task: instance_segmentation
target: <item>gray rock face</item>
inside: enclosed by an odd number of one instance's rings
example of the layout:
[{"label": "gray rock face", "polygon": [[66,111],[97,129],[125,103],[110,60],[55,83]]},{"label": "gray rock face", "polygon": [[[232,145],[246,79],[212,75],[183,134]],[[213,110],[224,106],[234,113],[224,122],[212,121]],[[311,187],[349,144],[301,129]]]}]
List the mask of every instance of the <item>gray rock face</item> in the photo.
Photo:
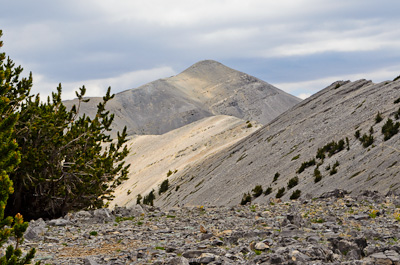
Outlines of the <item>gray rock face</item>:
[{"label": "gray rock face", "polygon": [[[225,207],[190,207],[176,208],[168,213],[157,207],[141,206],[144,214],[134,218],[129,208],[125,211],[121,208],[110,213],[111,220],[102,222],[93,211],[68,214],[70,223],[64,226],[46,226],[53,221],[47,221],[42,236],[29,240],[29,245],[23,246],[26,250],[31,246],[35,246],[37,250],[35,261],[40,260],[48,264],[227,264],[399,264],[400,256],[400,222],[394,217],[399,211],[394,202],[396,197],[387,197],[382,201],[374,201],[371,196],[361,202],[346,194],[343,198],[321,198],[313,200],[282,202],[260,205]],[[363,220],[355,220],[350,218],[353,214],[370,213],[376,209],[386,209],[382,215]],[[31,221],[32,228],[39,223]],[[288,220],[297,220],[295,225]],[[348,206],[348,201],[352,201],[352,206]],[[335,221],[324,221],[330,218]],[[206,234],[211,237],[202,238]]]},{"label": "gray rock face", "polygon": [[69,224],[70,222],[71,221],[62,218],[58,218],[58,219],[51,220],[49,223],[49,225],[56,226],[65,226]]},{"label": "gray rock face", "polygon": [[[107,106],[110,111],[115,114],[114,131],[121,131],[126,124],[128,135],[137,134],[162,134],[198,120],[215,115],[230,115],[246,120],[255,120],[262,124],[266,124],[280,114],[298,103],[300,99],[288,94],[269,84],[256,78],[232,69],[214,61],[202,61],[190,67],[179,75],[149,83],[138,88],[129,90],[116,94],[114,99],[109,102]],[[91,98],[90,102],[81,105],[80,110],[90,116],[95,115],[97,105],[102,98]],[[65,101],[65,106],[70,107],[78,102],[75,100]]]},{"label": "gray rock face", "polygon": [[[377,190],[382,194],[396,194],[400,189],[399,147],[400,133],[396,134],[388,140],[384,140],[382,129],[389,118],[395,122],[400,122],[399,115],[400,103],[394,103],[400,96],[400,80],[375,84],[365,79],[353,82],[338,81],[300,103],[290,110],[284,113],[262,128],[234,145],[216,154],[184,171],[179,172],[180,176],[175,183],[170,183],[172,187],[179,186],[179,192],[172,192],[157,199],[158,206],[190,205],[235,205],[241,202],[243,194],[248,192],[251,194],[256,185],[261,185],[264,191],[270,186],[270,194],[252,198],[253,202],[267,202],[276,196],[279,189],[285,188],[282,200],[288,200],[295,190],[300,190],[300,199],[319,196],[339,198],[345,196],[345,191],[362,196]],[[358,130],[361,138],[370,136],[374,139],[371,145],[364,147],[362,142],[354,136]],[[337,146],[342,139],[342,150],[328,153],[329,144]],[[299,183],[289,188],[289,181],[297,177]],[[319,149],[325,150],[323,160],[317,157]],[[315,180],[316,169],[319,169],[320,181]],[[376,122],[375,118],[379,112],[383,121]],[[358,219],[364,219],[363,215],[353,215]],[[274,180],[277,172],[278,178]]]},{"label": "gray rock face", "polygon": [[46,228],[46,224],[43,219],[39,219],[35,221],[31,221],[29,226],[24,235],[24,238],[28,240],[36,240],[40,238],[43,238],[44,234],[47,229]]},{"label": "gray rock face", "polygon": [[120,216],[128,216],[139,217],[145,214],[145,212],[141,206],[136,204],[135,205],[128,207],[115,207],[114,211],[113,211],[115,215]]},{"label": "gray rock face", "polygon": [[93,217],[98,219],[99,221],[104,222],[109,221],[113,221],[114,218],[111,215],[111,211],[108,209],[104,209],[105,208],[101,209],[96,209],[93,213]]}]

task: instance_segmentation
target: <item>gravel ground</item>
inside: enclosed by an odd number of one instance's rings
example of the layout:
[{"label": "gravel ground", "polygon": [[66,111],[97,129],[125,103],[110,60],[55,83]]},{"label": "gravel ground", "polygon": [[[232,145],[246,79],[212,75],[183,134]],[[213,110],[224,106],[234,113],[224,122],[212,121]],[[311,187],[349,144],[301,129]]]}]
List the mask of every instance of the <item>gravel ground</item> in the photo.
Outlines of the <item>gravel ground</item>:
[{"label": "gravel ground", "polygon": [[23,247],[27,249],[34,246],[37,250],[35,261],[41,260],[43,264],[233,264],[400,264],[400,199],[393,195],[385,197],[373,192],[367,192],[356,198],[347,195],[344,191],[336,190],[318,198],[284,202],[273,200],[264,205],[249,205],[229,207],[210,207],[196,206],[170,209],[166,211],[156,207],[137,205],[131,208],[117,208],[113,211],[106,209],[71,213],[63,218],[45,221],[40,219],[30,222]]}]

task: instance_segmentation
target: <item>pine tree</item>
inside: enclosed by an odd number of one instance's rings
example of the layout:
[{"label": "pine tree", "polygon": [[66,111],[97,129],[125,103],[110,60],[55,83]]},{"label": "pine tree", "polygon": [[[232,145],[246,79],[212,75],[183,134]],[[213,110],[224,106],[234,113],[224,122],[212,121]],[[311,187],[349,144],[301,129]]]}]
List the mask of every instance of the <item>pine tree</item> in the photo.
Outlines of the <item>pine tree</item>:
[{"label": "pine tree", "polygon": [[11,176],[14,182],[15,192],[11,199],[10,213],[21,212],[28,218],[36,218],[43,217],[54,218],[65,215],[68,211],[89,208],[98,208],[104,206],[104,200],[112,198],[112,192],[127,176],[129,165],[124,165],[124,159],[128,153],[128,149],[124,144],[126,140],[126,127],[122,134],[118,133],[117,139],[113,141],[108,134],[114,117],[106,109],[106,103],[113,98],[109,88],[102,101],[98,105],[97,115],[93,119],[84,115],[79,116],[79,106],[88,101],[84,96],[86,90],[84,85],[77,94],[79,101],[78,105],[69,110],[63,104],[61,98],[62,89],[60,84],[56,91],[52,95],[52,99],[48,98],[46,103],[42,103],[39,96],[31,97],[21,106],[20,119],[16,126],[18,143],[21,149],[22,159],[21,165]]},{"label": "pine tree", "polygon": [[[11,59],[6,59],[5,53],[0,53],[0,144],[1,142],[0,151],[0,247],[2,247],[9,237],[14,237],[16,242],[15,247],[10,244],[7,248],[4,256],[0,257],[0,264],[29,264],[34,256],[36,249],[31,249],[26,256],[22,257],[22,252],[19,247],[23,240],[23,234],[28,227],[28,223],[23,221],[22,215],[18,213],[14,218],[9,216],[5,218],[5,214],[4,210],[9,196],[14,192],[13,184],[8,175],[15,169],[20,162],[20,155],[17,143],[14,138],[14,128],[19,116],[17,112],[21,102],[29,93],[32,81],[31,74],[28,79],[19,80],[19,76],[22,71],[22,67],[15,67]],[[0,41],[0,48],[4,44]],[[0,29],[0,38],[3,32]]]}]

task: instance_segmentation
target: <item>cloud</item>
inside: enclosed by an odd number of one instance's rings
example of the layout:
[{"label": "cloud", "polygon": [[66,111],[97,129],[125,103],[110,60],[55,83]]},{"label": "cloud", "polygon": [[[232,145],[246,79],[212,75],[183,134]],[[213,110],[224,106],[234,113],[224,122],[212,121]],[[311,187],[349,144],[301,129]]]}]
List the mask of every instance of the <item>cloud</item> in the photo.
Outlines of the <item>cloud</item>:
[{"label": "cloud", "polygon": [[[75,92],[84,85],[86,87],[87,91],[85,96],[96,97],[100,97],[104,96],[109,86],[111,86],[112,93],[120,92],[124,90],[131,89],[163,77],[167,77],[177,74],[171,67],[160,67],[158,68],[150,69],[130,72],[117,76],[98,79],[76,81],[72,82],[66,82],[62,83],[63,91],[63,100],[72,99],[76,97]],[[45,76],[39,74],[34,77],[33,93],[40,93],[42,101],[52,94],[51,91],[55,91],[58,83],[47,80]]]},{"label": "cloud", "polygon": [[[333,52],[354,52],[379,50],[398,47],[400,42],[397,38],[393,38],[393,36],[400,36],[400,32],[398,27],[385,23],[381,25],[377,26],[377,21],[373,20],[367,21],[358,27],[347,30],[339,31],[337,29],[331,30],[324,30],[322,31],[317,29],[303,34],[296,40],[274,48],[265,56],[283,56],[308,55],[316,53]],[[385,27],[385,31],[381,30]]]},{"label": "cloud", "polygon": [[[289,0],[275,1],[253,0],[246,1],[234,0],[173,0],[169,1],[159,0],[137,1],[122,0],[115,2],[100,0],[54,2],[49,0],[27,1],[29,0],[3,2],[0,12],[0,24],[4,32],[4,51],[25,68],[32,71],[36,79],[41,80],[42,92],[46,88],[54,90],[53,85],[60,81],[65,85],[88,84],[95,80],[107,81],[136,72],[167,67],[180,71],[203,59],[213,59],[269,82],[283,84],[294,91],[292,84],[302,84],[304,91],[296,90],[298,94],[309,94],[327,78],[349,76],[359,74],[365,75],[396,65],[400,58],[400,35],[398,10],[400,4],[389,0],[374,1],[366,0],[362,2],[341,0],[322,3],[318,0]],[[312,82],[309,89],[306,82]]]},{"label": "cloud", "polygon": [[107,1],[95,1],[96,5],[100,7],[107,18],[113,21],[120,21],[131,22],[140,21],[143,23],[151,24],[166,28],[175,28],[198,27],[202,25],[206,27],[210,25],[221,24],[227,24],[232,25],[237,23],[242,24],[246,22],[257,20],[277,18],[283,13],[288,14],[295,14],[304,9],[298,9],[304,4],[311,1],[289,0],[285,0],[277,2],[254,0],[250,0],[245,2],[236,0],[227,1],[225,0],[204,0],[200,3],[192,0],[173,0],[169,1],[159,0],[150,0],[145,2],[131,1],[126,1],[121,4],[117,4]]}]

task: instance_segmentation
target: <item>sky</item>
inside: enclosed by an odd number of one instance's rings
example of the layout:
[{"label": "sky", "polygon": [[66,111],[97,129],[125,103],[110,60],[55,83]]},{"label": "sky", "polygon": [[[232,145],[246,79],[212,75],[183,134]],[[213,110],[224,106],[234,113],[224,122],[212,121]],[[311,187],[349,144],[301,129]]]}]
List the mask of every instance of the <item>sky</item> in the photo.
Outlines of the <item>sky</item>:
[{"label": "sky", "polygon": [[87,89],[86,96],[103,96],[109,85],[114,93],[137,87],[152,81],[178,74],[198,61],[209,59],[218,61],[227,66],[254,76],[298,97],[305,98],[338,80],[357,80],[363,78],[377,82],[392,80],[400,74],[400,0],[337,0],[333,1],[313,0],[196,0],[117,0],[72,0],[66,1],[44,0],[0,0],[0,27],[3,31],[4,46],[0,51],[6,53],[18,65],[23,66],[25,77],[32,71],[34,82],[32,92],[47,97],[61,82],[63,89],[63,100],[75,98],[75,91],[84,84]]}]

